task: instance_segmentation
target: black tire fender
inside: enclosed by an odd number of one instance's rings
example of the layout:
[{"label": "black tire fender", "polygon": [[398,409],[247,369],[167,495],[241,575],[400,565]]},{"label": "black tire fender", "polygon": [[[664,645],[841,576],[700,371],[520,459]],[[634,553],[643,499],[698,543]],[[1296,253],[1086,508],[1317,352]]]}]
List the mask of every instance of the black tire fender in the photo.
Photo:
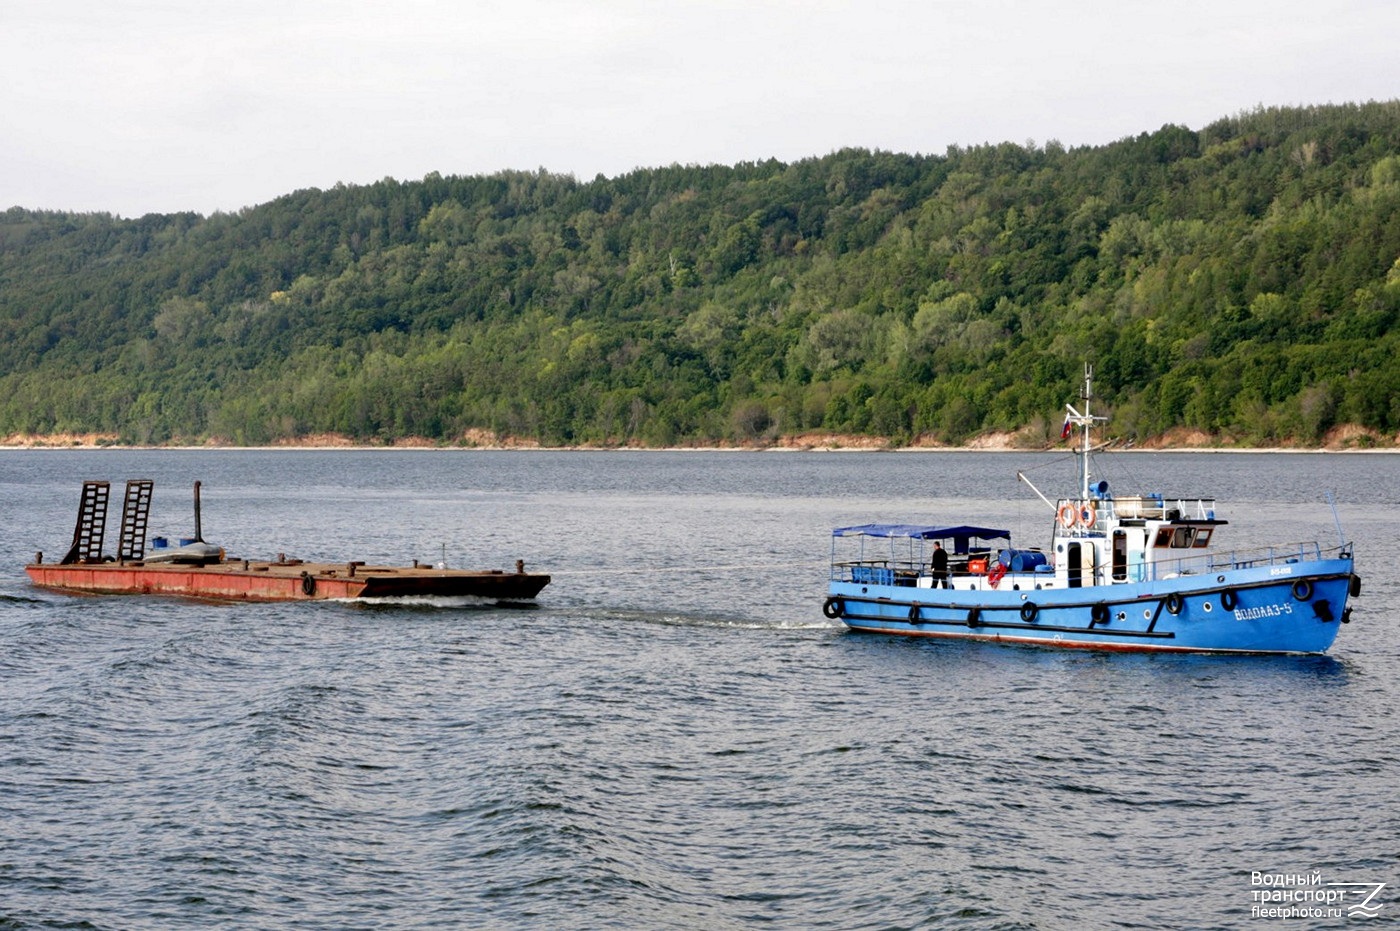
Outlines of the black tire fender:
[{"label": "black tire fender", "polygon": [[838,597],[828,597],[823,606],[823,612],[826,617],[830,619],[836,619],[842,617],[844,613],[844,603],[842,599]]},{"label": "black tire fender", "polygon": [[1038,615],[1038,606],[1033,602],[1027,601],[1020,607],[1020,615],[1022,620],[1027,623],[1031,623],[1035,621]]}]

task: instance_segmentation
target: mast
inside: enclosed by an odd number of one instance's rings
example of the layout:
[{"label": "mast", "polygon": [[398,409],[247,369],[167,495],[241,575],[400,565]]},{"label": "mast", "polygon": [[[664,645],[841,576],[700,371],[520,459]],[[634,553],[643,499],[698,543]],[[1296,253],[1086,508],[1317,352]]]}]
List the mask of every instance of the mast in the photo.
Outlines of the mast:
[{"label": "mast", "polygon": [[1067,423],[1079,427],[1081,432],[1080,456],[1080,500],[1088,500],[1090,496],[1090,478],[1089,459],[1092,446],[1091,429],[1095,421],[1106,421],[1105,417],[1092,415],[1090,411],[1090,403],[1093,397],[1092,390],[1092,382],[1093,372],[1092,365],[1085,362],[1084,385],[1081,400],[1083,409],[1082,413],[1072,405],[1067,404]]},{"label": "mast", "polygon": [[1092,365],[1085,362],[1084,389],[1081,399],[1084,409],[1084,421],[1081,432],[1082,436],[1080,459],[1081,485],[1081,500],[1089,500],[1091,431],[1093,419],[1090,413],[1090,403],[1092,399]]}]

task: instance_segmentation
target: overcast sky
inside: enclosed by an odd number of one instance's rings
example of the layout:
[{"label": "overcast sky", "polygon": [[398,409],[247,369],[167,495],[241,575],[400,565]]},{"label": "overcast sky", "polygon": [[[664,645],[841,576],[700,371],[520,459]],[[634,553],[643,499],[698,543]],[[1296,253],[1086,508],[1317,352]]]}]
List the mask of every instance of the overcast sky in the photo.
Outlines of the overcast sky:
[{"label": "overcast sky", "polygon": [[643,167],[816,157],[847,146],[941,155],[950,146],[1004,141],[1098,145],[1174,122],[1194,129],[1254,107],[1400,98],[1400,3],[1395,0],[1065,0],[1055,3],[1020,0],[356,0],[0,0],[0,211],[9,206],[118,213],[235,211],[301,188],[515,169],[543,169],[587,180]]}]

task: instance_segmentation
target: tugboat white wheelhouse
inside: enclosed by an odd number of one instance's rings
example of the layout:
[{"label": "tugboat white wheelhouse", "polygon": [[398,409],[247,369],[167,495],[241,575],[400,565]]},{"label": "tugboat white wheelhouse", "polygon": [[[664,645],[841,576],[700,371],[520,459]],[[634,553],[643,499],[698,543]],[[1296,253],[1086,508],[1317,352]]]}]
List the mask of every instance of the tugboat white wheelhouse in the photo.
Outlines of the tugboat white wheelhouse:
[{"label": "tugboat white wheelhouse", "polygon": [[[1328,549],[1316,542],[1269,545],[1247,550],[1215,549],[1217,530],[1224,525],[1213,499],[1158,494],[1114,495],[1106,482],[1090,480],[1091,430],[1098,417],[1091,415],[1092,369],[1086,366],[1082,410],[1067,404],[1066,429],[1080,429],[1078,494],[1053,502],[1035,490],[1055,511],[1050,550],[1013,548],[1009,531],[989,527],[870,524],[833,530],[830,577],[824,613],[855,630],[899,635],[987,640],[1106,650],[1277,653],[1322,653],[1332,645],[1341,624],[1350,621],[1348,598],[1361,592],[1350,542]],[[935,564],[934,543],[944,552]]]}]

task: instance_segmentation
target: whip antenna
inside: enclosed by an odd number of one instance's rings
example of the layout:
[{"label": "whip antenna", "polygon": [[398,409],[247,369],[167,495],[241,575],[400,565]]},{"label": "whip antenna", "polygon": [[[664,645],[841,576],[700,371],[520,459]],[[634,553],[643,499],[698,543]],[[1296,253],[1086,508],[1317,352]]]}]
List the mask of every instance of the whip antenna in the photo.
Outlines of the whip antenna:
[{"label": "whip antenna", "polygon": [[1330,489],[1326,491],[1326,498],[1330,506],[1339,537],[1339,547],[1346,547],[1346,541],[1333,493]]}]

